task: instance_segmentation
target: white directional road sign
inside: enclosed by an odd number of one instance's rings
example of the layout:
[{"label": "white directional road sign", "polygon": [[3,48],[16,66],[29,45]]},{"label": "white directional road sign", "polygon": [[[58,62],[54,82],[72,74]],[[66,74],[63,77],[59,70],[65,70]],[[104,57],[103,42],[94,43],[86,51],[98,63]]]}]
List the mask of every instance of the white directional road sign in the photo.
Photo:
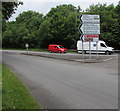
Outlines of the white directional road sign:
[{"label": "white directional road sign", "polygon": [[86,23],[82,24],[81,28],[80,28],[83,34],[100,34],[100,24],[91,24]]},{"label": "white directional road sign", "polygon": [[84,35],[99,35],[100,33],[100,16],[98,15],[82,15],[80,16],[81,22],[82,23],[79,28],[83,36]]},{"label": "white directional road sign", "polygon": [[100,16],[98,15],[82,15],[81,18],[82,22],[85,23],[96,23],[94,24],[99,23],[100,23]]}]

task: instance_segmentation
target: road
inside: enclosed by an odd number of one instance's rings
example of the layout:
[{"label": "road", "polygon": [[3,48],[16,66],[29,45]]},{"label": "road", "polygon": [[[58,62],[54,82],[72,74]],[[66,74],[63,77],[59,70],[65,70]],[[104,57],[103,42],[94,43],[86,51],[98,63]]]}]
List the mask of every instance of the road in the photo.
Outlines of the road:
[{"label": "road", "polygon": [[100,63],[84,63],[69,61],[60,60],[56,59],[42,57],[30,56],[18,54],[11,54],[3,53],[3,62],[9,66],[21,80],[30,91],[30,92],[36,99],[39,104],[42,108],[55,109],[117,109],[118,107],[118,59],[116,58],[112,59],[112,60]]}]

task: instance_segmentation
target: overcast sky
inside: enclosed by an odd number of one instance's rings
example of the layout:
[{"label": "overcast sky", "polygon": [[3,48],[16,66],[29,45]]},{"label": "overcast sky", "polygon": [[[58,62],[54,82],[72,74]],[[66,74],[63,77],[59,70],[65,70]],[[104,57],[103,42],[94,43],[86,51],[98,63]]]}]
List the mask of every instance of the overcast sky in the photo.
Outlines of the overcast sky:
[{"label": "overcast sky", "polygon": [[95,4],[102,3],[100,4],[106,3],[108,5],[114,3],[112,4],[117,5],[119,1],[120,0],[19,0],[23,2],[23,5],[19,5],[15,14],[13,14],[11,18],[10,17],[9,21],[14,21],[17,16],[24,11],[32,10],[37,12],[42,13],[45,15],[46,14],[50,11],[50,9],[57,6],[57,5],[66,4],[71,4],[77,7],[78,6],[80,6],[84,11],[87,7],[88,9],[90,5]]}]

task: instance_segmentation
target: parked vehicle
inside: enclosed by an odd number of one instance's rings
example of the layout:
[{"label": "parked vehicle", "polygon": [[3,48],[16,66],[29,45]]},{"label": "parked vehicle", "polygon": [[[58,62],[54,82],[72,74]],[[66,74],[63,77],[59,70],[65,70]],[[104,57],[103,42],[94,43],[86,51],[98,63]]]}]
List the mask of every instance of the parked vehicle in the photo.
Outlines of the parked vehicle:
[{"label": "parked vehicle", "polygon": [[[98,40],[98,46],[97,45],[96,42],[91,42],[91,46],[90,44],[91,48],[90,46],[91,50],[91,53],[97,53],[96,48],[98,47],[98,54],[99,53],[103,53],[107,54],[107,55],[112,53],[113,51],[114,53],[114,48],[112,47],[108,47],[105,42],[100,40],[99,42]],[[83,42],[83,53],[89,53],[90,52],[89,47],[89,42]],[[78,41],[77,42],[77,49],[78,53],[82,53],[82,41],[80,40]]]},{"label": "parked vehicle", "polygon": [[67,49],[60,45],[55,44],[51,44],[48,46],[48,50],[51,54],[53,52],[62,53],[66,53],[67,51]]}]

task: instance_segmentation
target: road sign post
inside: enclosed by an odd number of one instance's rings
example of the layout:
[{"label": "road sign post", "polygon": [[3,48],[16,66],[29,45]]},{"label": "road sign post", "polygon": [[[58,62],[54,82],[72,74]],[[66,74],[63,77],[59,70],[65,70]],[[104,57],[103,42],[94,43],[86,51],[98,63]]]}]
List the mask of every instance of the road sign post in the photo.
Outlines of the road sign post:
[{"label": "road sign post", "polygon": [[28,49],[29,45],[28,43],[25,44],[26,50],[27,54],[28,53]]},{"label": "road sign post", "polygon": [[82,39],[82,59],[84,59],[84,43]]},{"label": "road sign post", "polygon": [[91,59],[91,42],[89,40],[89,59]]},{"label": "road sign post", "polygon": [[[89,57],[91,60],[91,42],[96,42],[97,44],[96,48],[97,58],[98,60],[98,45],[100,30],[100,16],[98,15],[81,15],[80,18],[82,24],[79,26],[79,29],[82,35],[81,40],[83,40],[83,42],[89,42],[89,51],[90,55],[89,53],[90,57]],[[83,45],[82,46],[83,48]]]},{"label": "road sign post", "polygon": [[97,60],[98,58],[98,40],[96,43],[96,52],[97,50],[96,55]]}]

